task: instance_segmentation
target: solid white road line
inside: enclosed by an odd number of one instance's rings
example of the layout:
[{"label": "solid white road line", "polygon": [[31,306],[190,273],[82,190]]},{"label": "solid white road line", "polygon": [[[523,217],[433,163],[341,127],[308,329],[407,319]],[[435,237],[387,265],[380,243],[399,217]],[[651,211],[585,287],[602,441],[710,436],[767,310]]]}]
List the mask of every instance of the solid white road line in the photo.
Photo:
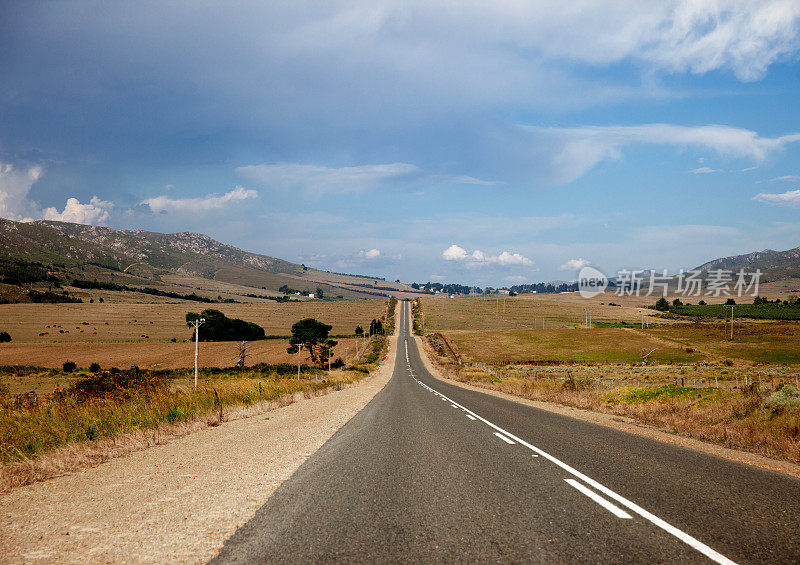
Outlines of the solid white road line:
[{"label": "solid white road line", "polygon": [[529,449],[535,453],[547,459],[570,474],[657,526],[685,543],[710,559],[723,565],[734,565],[736,563],[695,538],[654,515],[632,502],[541,449],[525,441],[475,413],[436,390],[415,378],[414,379],[417,383],[431,392],[459,406],[466,412],[473,415],[477,419]]},{"label": "solid white road line", "polygon": [[474,421],[476,420],[476,418],[470,414],[466,414],[466,416],[470,419]]},{"label": "solid white road line", "polygon": [[494,432],[495,437],[496,436],[508,444],[512,444],[511,445],[515,444],[515,442],[509,438],[502,434],[498,432]]},{"label": "solid white road line", "polygon": [[574,479],[563,479],[569,484],[588,497],[600,505],[619,518],[626,519],[632,519],[630,515],[585,486]]}]

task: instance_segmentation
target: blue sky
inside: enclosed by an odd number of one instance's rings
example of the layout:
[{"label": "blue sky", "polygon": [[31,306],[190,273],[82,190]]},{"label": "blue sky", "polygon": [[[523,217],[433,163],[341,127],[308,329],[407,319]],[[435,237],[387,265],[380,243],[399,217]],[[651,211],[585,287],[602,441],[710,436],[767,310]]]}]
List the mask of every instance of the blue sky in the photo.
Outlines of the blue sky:
[{"label": "blue sky", "polygon": [[43,218],[168,232],[197,231],[243,248],[330,270],[372,274],[408,281],[446,281],[495,286],[575,277],[577,267],[588,262],[611,274],[622,268],[690,268],[717,256],[800,246],[800,63],[800,2],[711,0],[686,2],[418,2],[126,3],[84,2],[0,3],[0,216],[17,220]]}]

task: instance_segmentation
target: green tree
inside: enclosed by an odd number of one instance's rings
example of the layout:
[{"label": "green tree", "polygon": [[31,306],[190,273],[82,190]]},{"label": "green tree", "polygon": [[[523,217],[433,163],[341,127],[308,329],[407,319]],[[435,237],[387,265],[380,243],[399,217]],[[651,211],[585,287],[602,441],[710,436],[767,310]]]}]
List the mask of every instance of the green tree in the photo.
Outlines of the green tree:
[{"label": "green tree", "polygon": [[190,312],[186,314],[186,320],[187,326],[191,322],[200,318],[205,318],[205,322],[200,328],[199,336],[201,341],[251,341],[265,339],[265,331],[260,325],[237,318],[229,318],[217,309],[206,309],[200,313]]},{"label": "green tree", "polygon": [[364,331],[361,325],[357,325],[354,332],[356,336],[362,336],[364,333]]},{"label": "green tree", "polygon": [[675,298],[672,303],[675,307],[683,305],[682,301],[678,298]]},{"label": "green tree", "polygon": [[317,287],[315,295],[316,298],[321,299],[324,297],[323,291],[321,288]]},{"label": "green tree", "polygon": [[734,299],[732,298],[728,298],[726,302],[725,301],[725,305],[736,305],[736,303]]},{"label": "green tree", "polygon": [[75,371],[77,367],[76,363],[72,361],[66,361],[63,365],[62,367],[64,372],[67,373],[71,373]]},{"label": "green tree", "polygon": [[290,346],[286,349],[290,354],[297,353],[301,347],[307,351],[312,361],[324,367],[335,346],[338,342],[329,338],[329,334],[332,326],[319,321],[313,318],[307,318],[294,323],[291,329],[292,335],[289,341]]},{"label": "green tree", "polygon": [[7,342],[11,342],[11,338],[10,334],[6,331],[2,331],[1,333],[0,331],[0,343]]},{"label": "green tree", "polygon": [[669,309],[669,302],[663,297],[661,297],[655,304],[655,309],[661,311],[668,311]]}]

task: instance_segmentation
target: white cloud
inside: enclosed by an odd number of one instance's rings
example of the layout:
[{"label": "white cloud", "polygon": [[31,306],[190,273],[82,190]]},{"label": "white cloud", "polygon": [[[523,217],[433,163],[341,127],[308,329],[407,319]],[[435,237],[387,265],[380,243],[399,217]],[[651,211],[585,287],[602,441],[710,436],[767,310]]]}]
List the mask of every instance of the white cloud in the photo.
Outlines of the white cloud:
[{"label": "white cloud", "polygon": [[690,170],[689,172],[693,174],[710,174],[714,173],[723,172],[722,170],[718,169],[713,169],[705,166]]},{"label": "white cloud", "polygon": [[265,187],[286,189],[298,187],[319,192],[354,192],[377,187],[383,183],[417,174],[420,170],[415,165],[404,163],[397,163],[355,166],[338,168],[291,163],[289,164],[268,164],[244,166],[236,168],[236,173]]},{"label": "white cloud", "polygon": [[433,274],[431,274],[430,277],[431,280],[437,281],[441,281],[446,279],[447,277],[443,275]]},{"label": "white cloud", "polygon": [[[550,157],[553,177],[557,182],[568,183],[582,176],[602,161],[612,159],[619,159],[625,146],[637,144],[651,144],[710,149],[722,156],[736,158],[747,158],[759,163],[763,162],[769,154],[780,149],[787,144],[800,141],[800,132],[773,138],[760,137],[755,131],[721,125],[687,126],[659,123],[634,126],[593,126],[569,128],[548,128],[523,126],[523,128],[537,136],[541,136],[544,150],[551,153]],[[697,172],[708,172],[702,166]]]},{"label": "white cloud", "polygon": [[512,275],[504,277],[504,281],[512,283],[524,283],[528,280],[527,277],[520,275]]},{"label": "white cloud", "polygon": [[28,194],[31,188],[42,175],[43,171],[41,167],[35,166],[24,169],[17,169],[12,164],[0,162],[0,217],[18,221],[39,215],[37,207],[28,199]]},{"label": "white cloud", "polygon": [[564,264],[557,268],[562,271],[580,271],[583,267],[591,265],[590,261],[580,258],[578,259],[570,259]]},{"label": "white cloud", "polygon": [[375,259],[380,257],[381,253],[379,249],[375,248],[372,249],[359,251],[358,256],[367,259]]},{"label": "white cloud", "polygon": [[54,207],[45,208],[42,212],[43,219],[48,220],[94,225],[105,223],[109,217],[109,211],[114,205],[110,202],[104,201],[95,196],[93,196],[88,204],[82,204],[77,198],[69,198],[66,203],[64,210],[60,212]]},{"label": "white cloud", "polygon": [[800,175],[783,175],[785,176],[781,176],[770,179],[771,182],[782,181],[795,181],[800,180]]},{"label": "white cloud", "polygon": [[491,181],[480,179],[474,177],[463,175],[459,176],[451,177],[451,181],[455,183],[465,184],[469,184],[485,186],[493,186],[501,183],[497,181]]},{"label": "white cloud", "polygon": [[28,194],[32,187],[43,175],[43,167],[35,166],[19,169],[8,163],[0,163],[0,217],[18,221],[31,221],[39,218],[51,220],[85,224],[103,224],[109,219],[109,211],[114,207],[111,202],[104,201],[96,196],[92,197],[89,203],[83,205],[76,197],[68,198],[64,210],[60,212],[54,207],[42,209],[34,202],[29,199]]},{"label": "white cloud", "polygon": [[485,255],[481,250],[475,250],[470,254],[464,249],[454,244],[443,251],[442,256],[445,260],[452,261],[463,261],[470,265],[475,266],[494,264],[502,266],[532,266],[534,262],[518,253],[512,253],[505,251],[495,256]]},{"label": "white cloud", "polygon": [[761,193],[757,194],[753,199],[754,200],[776,205],[794,207],[800,207],[800,189],[777,194]]},{"label": "white cloud", "polygon": [[236,203],[251,198],[256,198],[258,195],[257,191],[245,189],[238,185],[236,188],[220,196],[210,195],[197,198],[189,198],[175,199],[163,195],[143,200],[140,204],[148,206],[154,213],[197,213],[206,212],[222,208],[232,203]]},{"label": "white cloud", "polygon": [[442,255],[444,259],[449,261],[460,260],[465,260],[467,257],[467,253],[464,249],[457,245],[453,244],[445,250],[443,251]]}]

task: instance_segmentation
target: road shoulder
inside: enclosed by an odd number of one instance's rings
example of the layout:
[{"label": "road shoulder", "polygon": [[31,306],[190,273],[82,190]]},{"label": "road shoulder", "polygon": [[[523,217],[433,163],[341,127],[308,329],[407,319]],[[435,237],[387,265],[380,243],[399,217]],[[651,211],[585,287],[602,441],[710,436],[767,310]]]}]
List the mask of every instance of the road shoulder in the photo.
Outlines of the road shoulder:
[{"label": "road shoulder", "polygon": [[640,423],[629,417],[590,411],[558,404],[524,398],[488,388],[465,383],[448,378],[431,362],[421,337],[414,335],[416,341],[426,368],[434,378],[466,389],[476,391],[540,409],[599,425],[709,454],[800,478],[800,464],[770,458],[749,452],[736,450],[672,433],[662,429]]}]

